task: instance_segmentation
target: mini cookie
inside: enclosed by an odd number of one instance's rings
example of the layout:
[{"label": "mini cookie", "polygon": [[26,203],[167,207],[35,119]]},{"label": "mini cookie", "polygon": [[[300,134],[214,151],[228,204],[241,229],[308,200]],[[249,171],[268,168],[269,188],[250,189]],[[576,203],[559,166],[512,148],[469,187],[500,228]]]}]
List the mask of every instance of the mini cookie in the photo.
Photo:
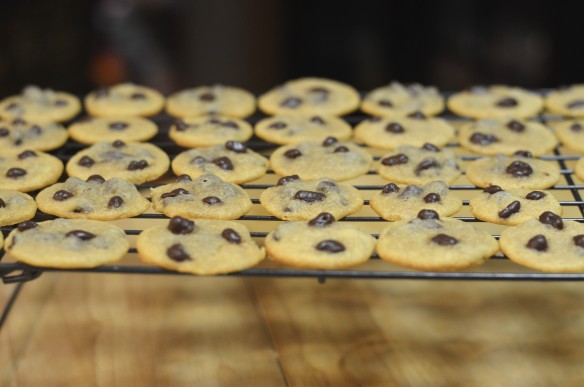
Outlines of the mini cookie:
[{"label": "mini cookie", "polygon": [[98,220],[111,220],[127,218],[139,215],[146,211],[150,206],[149,201],[142,196],[133,184],[117,178],[106,180],[100,175],[92,175],[85,181],[75,177],[70,177],[63,183],[58,183],[42,190],[36,197],[36,201],[40,210],[46,213],[65,218],[78,218]]},{"label": "mini cookie", "polygon": [[447,103],[450,110],[457,114],[468,117],[475,118],[504,118],[508,117],[523,118],[529,117],[538,114],[543,106],[543,99],[538,95],[520,88],[497,85],[488,87],[477,86],[465,91],[455,94],[449,98]]},{"label": "mini cookie", "polygon": [[64,268],[90,268],[119,261],[129,249],[129,243],[123,230],[113,225],[97,221],[77,219],[57,219],[38,223],[31,221],[21,222],[8,236],[6,242],[6,249],[9,253],[20,261],[34,266]]},{"label": "mini cookie", "polygon": [[57,158],[49,154],[38,151],[25,150],[17,153],[7,151],[0,155],[0,188],[16,190],[23,192],[27,192],[43,188],[56,182],[63,172],[63,163]]},{"label": "mini cookie", "polygon": [[362,142],[369,146],[392,150],[404,145],[410,145],[419,147],[427,143],[431,143],[438,146],[445,146],[453,137],[456,130],[444,120],[439,118],[427,118],[423,115],[420,114],[406,117],[396,117],[388,119],[382,119],[376,118],[362,121],[355,129],[355,141]]},{"label": "mini cookie", "polygon": [[0,226],[12,225],[21,222],[31,219],[35,216],[37,207],[33,198],[26,194],[17,191],[4,189],[0,189]]},{"label": "mini cookie", "polygon": [[240,119],[223,116],[212,115],[187,118],[183,120],[179,120],[169,128],[169,137],[180,146],[191,148],[218,145],[223,144],[227,141],[247,141],[253,134],[253,130],[250,124]]},{"label": "mini cookie", "polygon": [[92,92],[85,97],[85,106],[90,115],[102,117],[151,116],[161,111],[164,105],[165,101],[164,97],[154,89],[129,83],[123,83],[107,88],[103,88]]},{"label": "mini cookie", "polygon": [[440,219],[438,214],[431,210],[422,210],[414,220],[405,220],[391,223],[380,235],[376,249],[378,254],[382,259],[395,264],[419,270],[434,271],[451,271],[463,269],[481,264],[495,254],[498,250],[498,243],[492,236],[481,230],[476,229],[468,223],[459,220],[446,218]]},{"label": "mini cookie", "polygon": [[576,164],[574,170],[578,178],[584,181],[584,158],[580,158]]},{"label": "mini cookie", "polygon": [[339,181],[351,179],[366,174],[369,170],[373,160],[371,154],[363,148],[348,142],[339,142],[335,137],[328,137],[322,142],[305,142],[283,146],[274,151],[270,157],[270,165],[275,172],[280,175],[296,175],[305,180],[313,180],[326,177]]},{"label": "mini cookie", "polygon": [[441,149],[430,143],[426,143],[420,148],[407,145],[401,146],[393,153],[384,155],[377,166],[377,171],[380,176],[388,180],[400,183],[411,184],[425,184],[433,181],[440,180],[450,184],[461,175],[456,156],[452,151],[445,149]]},{"label": "mini cookie", "polygon": [[584,224],[572,221],[564,221],[557,215],[551,212],[544,212],[537,219],[533,219],[514,227],[508,228],[502,232],[500,239],[501,250],[511,260],[521,265],[538,270],[548,272],[584,272]]},{"label": "mini cookie", "polygon": [[255,131],[257,136],[269,142],[282,145],[311,141],[315,141],[319,142],[325,140],[327,137],[332,136],[340,140],[345,140],[349,139],[352,133],[351,127],[346,121],[334,116],[322,116],[316,115],[310,116],[294,115],[270,117],[260,121],[256,124]]},{"label": "mini cookie", "polygon": [[320,78],[302,78],[289,81],[282,85],[275,88],[260,96],[258,103],[261,110],[267,114],[276,115],[289,115],[293,114],[316,115],[342,115],[354,111],[359,106],[360,98],[358,92],[350,86],[340,82],[332,80]]},{"label": "mini cookie", "polygon": [[494,157],[484,158],[472,161],[468,165],[466,171],[467,178],[474,184],[479,187],[487,187],[491,185],[498,185],[505,189],[521,188],[530,190],[537,189],[545,189],[551,187],[559,181],[560,177],[560,171],[558,166],[555,162],[529,158],[529,154],[520,155],[520,153],[513,156],[498,155]]},{"label": "mini cookie", "polygon": [[143,118],[137,117],[99,118],[93,118],[89,117],[85,119],[74,123],[68,128],[69,134],[74,140],[81,143],[90,145],[102,141],[111,141],[120,140],[126,142],[132,142],[145,141],[150,139],[156,135],[158,131],[157,125],[153,122]]},{"label": "mini cookie", "polygon": [[339,184],[329,179],[322,179],[314,181],[301,181],[297,175],[281,177],[276,186],[264,190],[260,196],[260,203],[271,214],[283,220],[308,220],[323,212],[331,213],[336,219],[340,219],[359,210],[363,204],[363,199],[357,189],[349,185]]},{"label": "mini cookie", "polygon": [[380,192],[376,192],[371,196],[370,203],[371,208],[383,218],[387,220],[394,221],[405,219],[415,218],[421,209],[430,209],[435,211],[441,216],[450,216],[456,213],[462,206],[462,199],[457,195],[449,190],[448,185],[441,181],[434,181],[421,187],[416,185],[398,185],[391,183],[384,186]]},{"label": "mini cookie", "polygon": [[6,98],[0,102],[0,118],[10,121],[18,118],[35,122],[60,122],[68,120],[77,115],[81,109],[81,104],[78,98],[71,94],[59,91],[54,91],[50,89],[43,89],[36,86],[28,86],[23,89],[21,94]]},{"label": "mini cookie", "polygon": [[246,191],[232,183],[225,182],[218,176],[208,174],[200,176],[193,181],[188,175],[182,175],[178,178],[177,182],[151,189],[151,194],[153,206],[156,211],[163,213],[168,217],[179,216],[190,218],[223,219],[225,220],[236,219],[246,214],[251,209],[252,203]]},{"label": "mini cookie", "polygon": [[584,117],[584,84],[577,84],[568,87],[560,88],[551,92],[546,96],[545,105],[550,112],[570,117]]},{"label": "mini cookie", "polygon": [[444,100],[435,87],[426,87],[416,83],[405,85],[398,82],[392,82],[388,85],[377,88],[368,93],[361,103],[361,110],[365,113],[381,117],[389,117],[404,116],[413,113],[420,112],[425,115],[430,116],[436,115],[444,110]]},{"label": "mini cookie", "polygon": [[270,259],[285,265],[309,269],[334,270],[352,267],[367,262],[374,250],[376,241],[372,236],[347,224],[336,222],[332,214],[324,212],[309,221],[297,222],[288,222],[281,224],[265,238],[264,244]]},{"label": "mini cookie", "polygon": [[577,121],[565,121],[557,123],[551,124],[554,128],[559,139],[564,146],[578,152],[584,153],[584,121],[581,120]]},{"label": "mini cookie", "polygon": [[212,86],[203,86],[182,90],[173,94],[168,97],[166,109],[169,114],[180,118],[184,118],[212,114],[219,114],[231,117],[244,118],[249,116],[254,113],[256,106],[256,101],[254,96],[250,93],[240,88],[222,85],[214,85]]},{"label": "mini cookie", "polygon": [[197,177],[204,174],[213,174],[218,176],[225,181],[240,184],[253,180],[265,175],[269,164],[268,160],[259,154],[246,147],[244,144],[234,141],[229,141],[223,145],[219,145],[211,147],[193,149],[183,152],[176,156],[172,163],[172,170],[177,175],[185,174],[193,177]]},{"label": "mini cookie", "polygon": [[179,217],[174,217],[169,221],[168,225],[152,227],[143,231],[139,236],[136,243],[137,250],[140,257],[145,262],[171,270],[188,273],[203,275],[221,274],[243,270],[254,266],[265,258],[265,251],[252,240],[248,230],[244,225],[229,221],[200,219],[193,221]]},{"label": "mini cookie", "polygon": [[68,135],[67,131],[62,125],[55,123],[34,123],[18,118],[8,122],[4,121],[0,121],[0,150],[23,150],[27,149],[45,151],[53,150],[60,147],[67,141]]}]

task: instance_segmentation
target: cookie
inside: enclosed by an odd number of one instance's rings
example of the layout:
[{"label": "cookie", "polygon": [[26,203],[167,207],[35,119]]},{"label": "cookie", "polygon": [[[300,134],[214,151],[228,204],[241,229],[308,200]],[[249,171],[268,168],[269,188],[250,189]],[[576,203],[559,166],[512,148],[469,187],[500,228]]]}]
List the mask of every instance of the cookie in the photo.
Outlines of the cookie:
[{"label": "cookie", "polygon": [[161,111],[164,105],[165,101],[164,97],[156,90],[143,86],[137,85],[130,83],[123,83],[107,88],[103,88],[92,92],[85,97],[85,105],[86,109],[91,115],[99,117],[117,117],[140,116],[151,116],[156,114]]},{"label": "cookie", "polygon": [[253,151],[243,144],[235,141],[229,141],[224,145],[219,145],[211,147],[193,149],[183,152],[176,156],[172,163],[172,170],[177,175],[185,174],[195,178],[201,175],[208,174],[213,174],[219,176],[222,180],[233,183],[240,184],[253,180],[265,175],[269,164],[268,160],[259,154]]},{"label": "cookie", "polygon": [[159,148],[149,143],[127,143],[117,140],[113,142],[99,142],[75,154],[68,162],[66,166],[67,173],[71,176],[86,180],[91,176],[96,174],[102,176],[106,179],[118,178],[126,180],[134,184],[140,184],[157,179],[167,172],[170,162],[166,153]]},{"label": "cookie", "polygon": [[412,146],[406,145],[399,147],[392,153],[383,156],[377,166],[377,172],[383,178],[394,182],[408,184],[425,184],[437,180],[441,180],[451,185],[461,174],[457,161],[456,155],[451,151],[447,149],[441,149],[430,143],[426,143],[420,148]]},{"label": "cookie", "polygon": [[225,220],[236,219],[246,214],[251,209],[252,203],[246,191],[232,183],[224,182],[220,177],[206,173],[193,180],[187,175],[182,175],[178,178],[177,182],[151,189],[153,208],[169,217],[180,216],[190,218],[221,219]]},{"label": "cookie", "polygon": [[260,202],[267,211],[276,217],[285,220],[308,220],[323,212],[331,213],[336,219],[340,219],[359,210],[363,204],[363,199],[357,189],[349,185],[336,183],[329,179],[322,179],[314,181],[303,181],[297,175],[281,177],[276,185],[263,191],[260,196]]},{"label": "cookie", "polygon": [[35,266],[61,268],[91,268],[115,262],[121,259],[128,251],[129,243],[123,230],[113,225],[98,221],[79,219],[56,219],[37,223],[30,221],[20,223],[9,235],[6,240],[6,249],[8,253],[20,261]]},{"label": "cookie", "polygon": [[157,134],[158,128],[154,122],[140,117],[95,118],[88,117],[74,123],[68,127],[68,131],[71,138],[80,143],[90,145],[102,141],[111,141],[120,140],[126,142],[137,142],[149,140]]},{"label": "cookie", "polygon": [[170,128],[169,133],[169,137],[176,143],[181,146],[190,148],[210,146],[223,144],[227,141],[238,141],[243,142],[248,140],[253,134],[253,130],[250,124],[240,119],[223,116],[211,115],[188,118],[176,121]]},{"label": "cookie", "polygon": [[402,266],[418,270],[433,271],[452,271],[464,269],[481,264],[495,254],[498,250],[498,243],[491,235],[481,230],[476,229],[469,223],[450,218],[440,218],[436,212],[431,210],[422,210],[414,220],[405,220],[391,223],[384,229],[379,238],[376,249],[379,257],[386,261]]},{"label": "cookie", "polygon": [[256,101],[254,96],[247,91],[240,88],[217,84],[210,86],[203,86],[182,90],[169,96],[167,100],[166,110],[170,115],[181,118],[185,118],[211,114],[218,114],[231,117],[244,118],[249,116],[254,113],[256,106]]},{"label": "cookie", "polygon": [[574,120],[572,121],[566,121],[551,123],[550,124],[555,130],[556,134],[563,146],[575,151],[582,153],[584,153],[584,120]]},{"label": "cookie", "polygon": [[282,85],[276,87],[259,97],[258,103],[259,107],[264,113],[272,115],[290,115],[294,114],[309,115],[341,115],[349,113],[357,109],[359,105],[360,99],[358,92],[350,86],[337,81],[321,78],[299,78],[301,79],[291,80]]},{"label": "cookie", "polygon": [[545,99],[545,106],[550,112],[569,117],[584,117],[584,84],[576,84],[570,86],[557,89],[548,94]]},{"label": "cookie", "polygon": [[543,106],[543,100],[539,95],[520,88],[496,85],[495,86],[485,87],[480,86],[474,87],[469,90],[460,92],[453,95],[447,101],[448,108],[453,112],[459,115],[474,118],[505,118],[512,117],[518,119],[534,116],[540,112]]},{"label": "cookie", "polygon": [[404,145],[410,145],[419,147],[428,142],[440,147],[446,145],[454,136],[455,131],[453,127],[444,120],[439,118],[428,118],[423,115],[415,115],[406,117],[396,117],[383,119],[377,118],[362,121],[355,129],[355,141],[364,143],[368,146],[392,150]]},{"label": "cookie", "polygon": [[283,176],[296,175],[305,180],[314,180],[322,178],[328,178],[339,181],[351,179],[366,174],[369,170],[373,160],[371,154],[365,149],[349,142],[339,142],[335,137],[327,137],[323,142],[305,142],[283,146],[275,150],[270,157],[270,165],[276,173]]},{"label": "cookie", "polygon": [[361,103],[361,110],[366,113],[374,116],[383,117],[389,117],[404,116],[414,113],[419,112],[427,116],[432,116],[441,113],[444,109],[444,99],[435,87],[428,87],[415,83],[405,85],[394,81],[387,85],[375,89],[368,93]]},{"label": "cookie", "polygon": [[141,195],[133,184],[117,178],[106,180],[101,175],[92,175],[85,181],[75,177],[68,178],[65,182],[56,184],[42,190],[36,197],[38,208],[45,213],[65,218],[74,218],[100,220],[111,220],[128,218],[142,214],[150,208],[150,202]]},{"label": "cookie", "polygon": [[65,92],[48,89],[44,89],[32,85],[24,88],[20,95],[16,95],[3,99],[0,103],[0,118],[4,120],[11,121],[18,118],[28,121],[40,123],[55,122],[61,122],[66,121],[76,116],[81,109],[81,104],[78,98],[71,94]]},{"label": "cookie", "polygon": [[67,141],[68,135],[67,130],[61,125],[57,123],[35,123],[18,118],[11,121],[0,121],[0,151],[7,150],[24,150],[29,149],[34,150],[47,151],[56,149],[60,147]]},{"label": "cookie", "polygon": [[49,154],[38,151],[26,150],[25,151],[13,152],[4,151],[0,156],[0,188],[27,192],[43,188],[56,182],[63,172],[63,163],[57,158]]},{"label": "cookie", "polygon": [[346,121],[334,116],[306,115],[289,115],[287,116],[277,116],[264,119],[258,122],[255,127],[255,132],[258,137],[266,141],[280,145],[284,145],[309,141],[315,141],[320,142],[331,136],[343,141],[349,139],[352,133],[351,127]]},{"label": "cookie", "polygon": [[34,199],[28,195],[14,190],[0,189],[0,226],[12,225],[21,222],[31,219],[35,216],[37,206]]},{"label": "cookie", "polygon": [[335,270],[353,267],[367,262],[374,251],[376,240],[371,235],[356,228],[352,225],[336,222],[332,214],[324,212],[309,221],[293,222],[282,223],[273,231],[269,233],[265,239],[264,243],[269,259],[285,265],[308,269],[327,270]]},{"label": "cookie", "polygon": [[520,188],[530,190],[545,189],[553,186],[560,180],[560,170],[556,162],[530,158],[523,155],[518,154],[511,156],[500,155],[475,160],[469,163],[466,170],[466,175],[469,181],[479,187],[483,188],[492,185],[497,185],[505,189],[511,189]]},{"label": "cookie", "polygon": [[544,212],[536,219],[532,219],[519,225],[505,229],[502,233],[500,239],[501,250],[511,260],[521,265],[541,271],[561,273],[574,272],[584,272],[584,224],[572,221],[563,221],[558,215],[551,212]]},{"label": "cookie", "polygon": [[265,251],[252,240],[248,229],[243,225],[232,221],[199,219],[194,221],[179,217],[173,217],[167,224],[146,229],[139,236],[136,243],[137,250],[141,259],[147,263],[162,267],[170,270],[201,275],[221,274],[243,270],[254,266],[265,258]]},{"label": "cookie", "polygon": [[574,171],[578,178],[584,181],[584,158],[580,158],[575,165]]},{"label": "cookie", "polygon": [[415,218],[421,209],[430,209],[435,211],[441,216],[450,216],[456,213],[462,206],[462,199],[457,195],[449,190],[448,185],[441,181],[434,181],[422,186],[414,185],[398,185],[391,183],[384,186],[380,192],[376,192],[371,196],[370,203],[371,208],[383,218],[387,220],[394,221]]}]

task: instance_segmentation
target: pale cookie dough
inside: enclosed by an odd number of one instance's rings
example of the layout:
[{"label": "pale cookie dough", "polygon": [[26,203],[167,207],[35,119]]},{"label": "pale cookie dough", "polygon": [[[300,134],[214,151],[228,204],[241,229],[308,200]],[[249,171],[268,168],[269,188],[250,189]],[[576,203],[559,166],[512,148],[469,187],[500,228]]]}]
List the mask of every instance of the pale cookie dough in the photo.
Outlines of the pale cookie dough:
[{"label": "pale cookie dough", "polygon": [[98,221],[77,219],[57,219],[37,223],[30,221],[22,222],[11,232],[6,240],[6,251],[20,261],[35,266],[61,268],[91,268],[115,262],[121,259],[128,251],[129,243],[123,230],[113,225]]},{"label": "pale cookie dough", "polygon": [[343,141],[349,139],[352,133],[351,127],[347,122],[340,118],[334,116],[306,115],[289,115],[287,116],[280,116],[270,117],[262,120],[257,123],[255,128],[255,132],[258,137],[269,142],[282,145],[312,141],[320,142],[331,136]]},{"label": "pale cookie dough", "polygon": [[263,207],[274,216],[284,220],[308,220],[323,212],[330,212],[336,219],[340,219],[359,210],[363,204],[363,199],[359,191],[351,185],[339,184],[329,179],[322,179],[314,181],[303,181],[296,175],[283,177],[278,181],[278,185],[264,190],[260,196],[260,201]]},{"label": "pale cookie dough", "polygon": [[557,136],[563,145],[568,148],[572,150],[577,152],[584,153],[584,120],[573,120],[571,121],[551,122],[549,123],[555,130]]},{"label": "pale cookie dough", "polygon": [[244,270],[254,266],[265,258],[265,249],[259,247],[251,238],[249,231],[244,225],[232,221],[198,219],[194,221],[179,217],[174,217],[165,225],[157,226],[144,230],[137,239],[136,245],[140,258],[147,263],[162,267],[170,270],[201,275],[208,275],[221,274]]},{"label": "pale cookie dough", "polygon": [[339,142],[335,137],[327,137],[323,142],[305,142],[283,146],[274,151],[270,157],[270,165],[276,173],[283,176],[290,175],[296,175],[305,180],[314,180],[326,177],[338,181],[348,180],[366,174],[370,169],[373,159],[370,153],[365,149],[350,142]]},{"label": "pale cookie dough", "polygon": [[220,177],[206,173],[193,180],[187,175],[183,175],[178,178],[177,182],[151,189],[151,194],[153,206],[156,211],[163,213],[168,217],[179,216],[190,218],[221,219],[225,220],[236,219],[246,214],[251,209],[252,203],[246,191],[233,183],[224,182]]},{"label": "pale cookie dough", "polygon": [[498,243],[491,235],[481,230],[476,229],[469,223],[449,218],[440,219],[437,213],[431,210],[421,210],[417,218],[390,223],[380,236],[376,248],[378,255],[384,260],[402,266],[418,270],[433,271],[456,271],[481,264],[495,254],[498,250]]},{"label": "pale cookie dough", "polygon": [[576,84],[564,88],[560,88],[553,91],[548,94],[545,99],[545,106],[550,112],[569,117],[584,117],[584,84]]},{"label": "pale cookie dough", "polygon": [[71,94],[65,92],[48,89],[44,89],[32,85],[24,88],[20,95],[11,96],[0,101],[0,118],[9,121],[19,118],[29,121],[41,123],[42,122],[61,122],[66,121],[76,116],[81,109],[81,104],[78,98]]},{"label": "pale cookie dough", "polygon": [[282,85],[276,87],[259,97],[258,106],[264,113],[272,115],[287,115],[292,114],[315,115],[342,115],[356,110],[360,102],[360,97],[357,91],[352,87],[348,85],[337,81],[321,78],[302,78],[289,81]]},{"label": "pale cookie dough", "polygon": [[0,188],[5,189],[10,189],[23,192],[27,192],[43,188],[56,182],[63,172],[63,164],[61,160],[49,154],[38,151],[25,150],[16,152],[3,152],[0,156]]},{"label": "pale cookie dough", "polygon": [[156,114],[161,111],[165,103],[165,97],[157,91],[148,87],[136,85],[131,83],[123,83],[107,88],[103,88],[92,92],[85,97],[85,106],[90,115],[101,117],[117,117],[140,116],[151,116]]},{"label": "pale cookie dough", "polygon": [[256,108],[256,99],[252,94],[245,90],[235,87],[217,84],[210,86],[203,86],[181,90],[169,96],[167,100],[166,111],[171,115],[176,117],[183,118],[212,114],[219,114],[231,117],[244,118],[253,114]]},{"label": "pale cookie dough", "polygon": [[418,112],[428,116],[436,115],[444,110],[444,99],[435,87],[429,87],[414,83],[405,85],[394,81],[387,85],[375,89],[368,93],[361,103],[361,110],[368,114],[381,117],[390,117],[403,116]]},{"label": "pale cookie dough", "polygon": [[90,145],[102,141],[111,141],[120,140],[126,142],[136,142],[149,140],[157,134],[158,128],[154,122],[140,117],[95,118],[88,117],[74,123],[68,127],[68,131],[71,138],[80,143]]},{"label": "pale cookie dough", "polygon": [[398,185],[391,183],[384,186],[380,192],[376,192],[371,196],[370,203],[371,208],[383,218],[392,221],[415,218],[421,209],[430,209],[435,211],[441,216],[450,216],[456,213],[462,206],[462,199],[457,195],[449,190],[448,185],[441,181],[434,181],[422,186],[414,185]]},{"label": "pale cookie dough", "polygon": [[32,149],[31,150],[47,151],[56,149],[62,146],[67,141],[68,135],[67,130],[61,125],[57,123],[35,123],[18,118],[11,121],[0,121],[0,151]]},{"label": "pale cookie dough", "polygon": [[497,85],[493,86],[487,87],[478,86],[474,87],[467,91],[463,91],[455,94],[448,99],[447,104],[450,110],[459,115],[474,118],[504,118],[508,117],[521,118],[531,117],[539,113],[543,106],[543,101],[542,97],[536,94],[520,88]]},{"label": "pale cookie dough", "polygon": [[367,262],[374,251],[376,240],[370,235],[349,224],[336,222],[332,214],[324,212],[309,221],[283,223],[267,235],[264,242],[269,259],[285,265],[308,269],[327,270],[335,270],[353,267]]},{"label": "pale cookie dough", "polygon": [[21,222],[32,219],[35,215],[37,207],[34,199],[28,195],[14,190],[0,189],[0,226],[12,225]]},{"label": "pale cookie dough", "polygon": [[253,130],[250,124],[240,119],[224,116],[212,115],[187,118],[183,120],[178,120],[170,127],[169,136],[174,142],[181,146],[189,148],[210,146],[223,144],[227,141],[236,141],[243,142],[248,140],[253,134]]}]

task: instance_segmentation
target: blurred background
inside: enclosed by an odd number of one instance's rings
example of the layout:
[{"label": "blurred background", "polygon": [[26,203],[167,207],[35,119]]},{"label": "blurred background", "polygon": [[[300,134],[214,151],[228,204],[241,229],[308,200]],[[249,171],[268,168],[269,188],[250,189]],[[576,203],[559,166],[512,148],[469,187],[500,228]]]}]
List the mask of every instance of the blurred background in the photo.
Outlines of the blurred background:
[{"label": "blurred background", "polygon": [[201,84],[220,83],[235,85],[260,93],[288,79],[307,75],[333,78],[349,83],[361,90],[367,90],[395,80],[436,85],[443,90],[455,90],[478,84],[503,83],[531,88],[550,87],[583,81],[584,55],[578,40],[584,36],[584,25],[578,12],[563,3],[548,1],[469,1],[459,0],[431,1],[384,1],[362,0],[346,3],[340,1],[220,0],[195,1],[179,0],[36,0],[3,0],[0,5],[0,97],[21,91],[23,85],[34,84],[83,94],[94,88],[129,81],[154,87],[166,93]]}]

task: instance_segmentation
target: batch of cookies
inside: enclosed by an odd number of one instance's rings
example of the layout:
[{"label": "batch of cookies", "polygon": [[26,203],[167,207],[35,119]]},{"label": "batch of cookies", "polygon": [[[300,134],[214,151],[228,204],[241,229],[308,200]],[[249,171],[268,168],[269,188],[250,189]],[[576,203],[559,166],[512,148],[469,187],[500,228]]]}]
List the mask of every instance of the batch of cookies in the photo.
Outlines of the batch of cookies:
[{"label": "batch of cookies", "polygon": [[[584,84],[553,90],[544,97],[522,89],[502,86],[478,87],[452,95],[447,101],[434,87],[393,82],[370,92],[362,98],[352,87],[329,79],[303,78],[287,82],[256,98],[246,90],[222,85],[195,87],[165,97],[155,90],[129,83],[92,91],[83,101],[88,116],[78,117],[83,105],[73,94],[28,86],[20,94],[0,100],[0,226],[12,226],[5,242],[0,232],[0,246],[19,261],[40,267],[89,268],[119,261],[131,247],[124,230],[106,221],[131,218],[152,210],[171,218],[165,224],[145,229],[135,240],[139,258],[150,264],[192,274],[221,274],[253,267],[266,257],[289,266],[312,269],[344,269],[365,263],[374,253],[386,261],[409,268],[434,271],[457,270],[479,265],[500,251],[521,265],[548,272],[584,272],[584,223],[562,220],[562,206],[549,189],[559,182],[561,174],[557,161],[537,157],[553,153],[559,143],[577,153],[584,153],[584,105]],[[279,176],[278,182],[262,191],[258,200],[268,213],[285,221],[268,233],[259,247],[244,224],[235,221],[251,211],[252,201],[242,185],[259,179],[270,170]],[[375,173],[387,182],[370,196],[369,207],[389,223],[377,239],[352,222],[336,222],[358,211],[365,203],[360,191],[345,181]],[[508,226],[497,241],[492,235],[452,216],[461,209],[463,200],[449,188],[462,174],[482,191],[468,203],[474,217],[486,222]],[[184,150],[172,158],[163,150],[149,141],[159,133],[158,125],[147,118],[164,110],[174,119],[167,136]],[[245,145],[254,135],[277,148],[268,157]],[[454,139],[473,156],[463,172],[459,164],[460,157],[447,147]],[[148,200],[135,186],[167,177],[169,168],[175,176],[172,183],[154,183]],[[70,138],[83,146],[72,157],[54,155]],[[453,113],[469,119],[456,128],[439,116],[447,106]],[[358,109],[371,116],[352,127],[342,116]],[[534,118],[544,110],[558,119],[550,127]],[[253,126],[245,119],[256,112],[256,107],[267,115]],[[584,157],[573,166],[575,175],[584,181]],[[57,219],[34,222],[38,210]],[[388,152],[373,158],[372,148]]]}]

